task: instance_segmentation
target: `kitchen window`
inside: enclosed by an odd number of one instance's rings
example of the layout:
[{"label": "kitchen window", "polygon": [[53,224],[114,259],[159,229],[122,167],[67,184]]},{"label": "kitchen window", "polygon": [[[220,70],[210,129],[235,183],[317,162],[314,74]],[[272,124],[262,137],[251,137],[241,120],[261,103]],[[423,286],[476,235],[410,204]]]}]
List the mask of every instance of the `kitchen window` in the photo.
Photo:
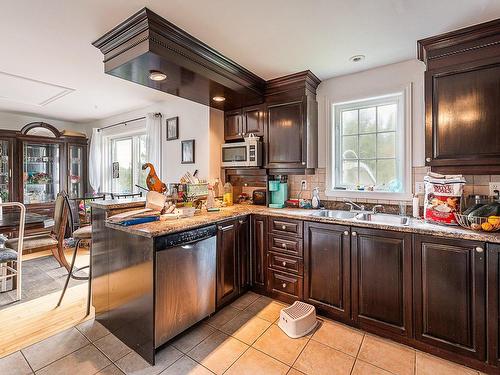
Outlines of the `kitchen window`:
[{"label": "kitchen window", "polygon": [[408,95],[404,92],[343,103],[332,103],[332,125],[330,155],[329,177],[327,195],[341,195],[345,197],[363,197],[395,199],[408,198],[411,187],[411,158],[409,138],[410,134],[409,117],[407,112],[408,105],[405,100]]}]

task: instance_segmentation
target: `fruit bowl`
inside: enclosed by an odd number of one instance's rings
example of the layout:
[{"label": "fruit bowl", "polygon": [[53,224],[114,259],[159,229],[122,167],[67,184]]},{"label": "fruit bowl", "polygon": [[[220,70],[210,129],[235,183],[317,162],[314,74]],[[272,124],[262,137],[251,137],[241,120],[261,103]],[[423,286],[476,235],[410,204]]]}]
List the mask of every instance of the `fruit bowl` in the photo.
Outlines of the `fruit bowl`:
[{"label": "fruit bowl", "polygon": [[460,226],[469,229],[477,231],[494,232],[500,230],[500,216],[493,216],[485,217],[473,216],[462,214],[455,213],[456,219]]}]

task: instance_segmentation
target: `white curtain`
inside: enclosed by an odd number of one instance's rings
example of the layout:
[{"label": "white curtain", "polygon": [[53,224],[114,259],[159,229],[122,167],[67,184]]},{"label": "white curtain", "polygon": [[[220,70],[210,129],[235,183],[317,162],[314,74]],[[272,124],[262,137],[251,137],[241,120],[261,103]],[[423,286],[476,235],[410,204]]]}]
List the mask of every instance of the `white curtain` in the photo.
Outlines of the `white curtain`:
[{"label": "white curtain", "polygon": [[161,170],[162,172],[161,163],[161,126],[162,118],[160,114],[148,113],[146,116],[146,138],[147,158],[147,162],[152,163],[158,175],[161,179]]},{"label": "white curtain", "polygon": [[94,192],[98,192],[101,186],[102,178],[102,133],[97,128],[93,128],[92,136],[90,144],[89,163],[89,181],[92,188]]}]

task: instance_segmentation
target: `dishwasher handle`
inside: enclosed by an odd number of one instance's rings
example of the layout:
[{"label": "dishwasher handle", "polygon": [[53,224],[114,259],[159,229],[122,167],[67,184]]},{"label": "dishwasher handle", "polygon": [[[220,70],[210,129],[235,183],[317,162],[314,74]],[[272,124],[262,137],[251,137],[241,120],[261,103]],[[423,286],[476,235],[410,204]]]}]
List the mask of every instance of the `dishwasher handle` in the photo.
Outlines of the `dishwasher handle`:
[{"label": "dishwasher handle", "polygon": [[166,250],[166,249],[179,246],[184,246],[207,239],[208,238],[216,236],[217,232],[217,229],[215,225],[204,227],[172,234],[155,238],[155,250],[158,251]]}]

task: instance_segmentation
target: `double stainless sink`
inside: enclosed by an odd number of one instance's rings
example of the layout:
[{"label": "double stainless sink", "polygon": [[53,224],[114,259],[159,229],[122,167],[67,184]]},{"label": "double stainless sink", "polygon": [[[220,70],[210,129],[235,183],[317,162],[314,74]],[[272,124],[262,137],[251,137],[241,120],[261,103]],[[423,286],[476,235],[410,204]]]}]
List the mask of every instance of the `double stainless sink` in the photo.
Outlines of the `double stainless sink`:
[{"label": "double stainless sink", "polygon": [[390,214],[378,213],[374,213],[366,211],[360,212],[351,211],[333,210],[323,210],[312,213],[311,216],[316,217],[328,218],[337,219],[353,219],[358,221],[367,222],[371,222],[379,224],[402,225],[406,226],[409,225],[409,218],[405,216],[394,215]]}]

